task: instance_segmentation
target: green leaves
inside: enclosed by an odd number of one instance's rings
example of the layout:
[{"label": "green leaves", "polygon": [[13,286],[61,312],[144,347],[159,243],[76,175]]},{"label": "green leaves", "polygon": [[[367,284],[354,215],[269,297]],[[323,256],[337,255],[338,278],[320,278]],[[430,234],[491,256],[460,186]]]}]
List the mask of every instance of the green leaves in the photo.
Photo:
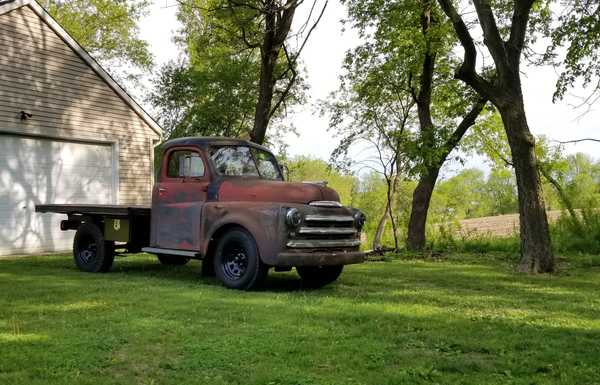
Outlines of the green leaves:
[{"label": "green leaves", "polygon": [[[200,135],[213,135],[248,138],[253,129],[261,65],[261,50],[255,43],[260,42],[261,19],[257,17],[251,1],[246,1],[232,12],[226,0],[186,0],[179,3],[178,19],[184,25],[175,39],[185,49],[187,56],[186,60],[170,63],[162,68],[156,80],[156,88],[148,100],[158,110],[159,120],[165,129],[167,138]],[[302,101],[304,97],[305,85],[300,76],[295,82],[283,105],[273,116],[275,120],[284,115],[286,109]],[[287,62],[283,52],[275,71],[279,80],[275,82],[275,95],[281,94],[292,74],[287,68]],[[276,126],[271,138],[276,137],[279,130],[289,128]]]},{"label": "green leaves", "polygon": [[115,62],[120,66],[134,66],[144,70],[149,70],[152,66],[152,57],[148,49],[148,44],[139,37],[139,30],[137,23],[145,14],[150,3],[150,0],[65,0],[61,1],[47,0],[48,11],[69,33],[72,37],[96,58],[103,62]]},{"label": "green leaves", "polygon": [[[577,81],[581,81],[583,86],[592,86],[595,93],[600,87],[600,3],[594,1],[578,0],[571,0],[564,4],[562,11],[558,16],[555,28],[549,32],[551,43],[545,54],[545,59],[563,68],[559,76],[553,98],[555,101],[563,98],[568,89],[572,87]],[[561,54],[566,50],[565,55]]]}]

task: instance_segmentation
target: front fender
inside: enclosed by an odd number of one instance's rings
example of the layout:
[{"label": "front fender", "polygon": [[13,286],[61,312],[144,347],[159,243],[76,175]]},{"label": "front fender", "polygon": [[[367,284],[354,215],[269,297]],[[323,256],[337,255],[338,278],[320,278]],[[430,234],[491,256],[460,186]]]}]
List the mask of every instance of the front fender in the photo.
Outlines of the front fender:
[{"label": "front fender", "polygon": [[253,236],[256,241],[261,260],[268,265],[274,265],[278,254],[281,250],[285,235],[283,232],[285,227],[282,221],[282,214],[283,208],[281,204],[260,202],[209,202],[204,205],[202,218],[203,218],[201,230],[202,234],[201,251],[202,255],[206,255],[211,240],[217,231],[225,226],[234,225],[243,227]]}]

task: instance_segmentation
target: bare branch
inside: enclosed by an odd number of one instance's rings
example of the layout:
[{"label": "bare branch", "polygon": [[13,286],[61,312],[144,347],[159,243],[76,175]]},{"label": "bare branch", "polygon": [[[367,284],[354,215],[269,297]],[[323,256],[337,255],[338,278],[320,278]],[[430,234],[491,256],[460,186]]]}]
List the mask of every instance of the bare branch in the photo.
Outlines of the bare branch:
[{"label": "bare branch", "polygon": [[565,141],[553,140],[551,141],[561,144],[568,144],[584,142],[588,141],[591,142],[595,142],[600,143],[600,139],[590,138],[585,138],[581,139],[578,139]]},{"label": "bare branch", "polygon": [[285,75],[288,71],[292,71],[292,76],[282,93],[280,94],[279,98],[269,113],[269,119],[274,115],[280,106],[285,100],[288,96],[291,90],[297,79],[298,74],[294,66],[290,62],[289,53],[285,44],[284,43],[283,49],[288,62],[288,67],[284,73]]},{"label": "bare branch", "polygon": [[[309,38],[319,23],[323,16],[328,4],[329,0],[326,0],[322,9],[317,19],[310,29],[309,30],[303,42],[298,50],[295,54],[292,63],[294,66],[298,58],[305,46]],[[312,11],[311,9],[311,13],[312,15]],[[316,0],[315,3],[316,5]],[[307,21],[308,23],[308,18]]]}]

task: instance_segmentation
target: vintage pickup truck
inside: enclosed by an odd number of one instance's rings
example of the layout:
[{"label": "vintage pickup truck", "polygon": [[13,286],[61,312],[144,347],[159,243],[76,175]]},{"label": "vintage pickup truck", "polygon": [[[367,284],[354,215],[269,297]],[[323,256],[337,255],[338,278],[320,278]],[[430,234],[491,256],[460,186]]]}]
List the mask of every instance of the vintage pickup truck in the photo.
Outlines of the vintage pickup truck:
[{"label": "vintage pickup truck", "polygon": [[341,206],[336,191],[318,183],[292,183],[284,181],[282,169],[267,148],[243,140],[211,137],[192,137],[172,140],[165,143],[153,190],[151,207],[138,206],[47,204],[35,206],[37,212],[67,214],[67,219],[61,222],[61,230],[76,230],[73,245],[74,262],[80,270],[88,272],[105,272],[110,270],[115,254],[146,252],[156,255],[162,264],[181,265],[192,259],[202,259],[203,273],[214,273],[226,287],[238,289],[251,289],[260,285],[271,267],[276,271],[288,271],[295,267],[305,286],[319,287],[334,281],[340,276],[344,265],[363,262],[364,254],[359,250],[361,230],[365,222],[365,215],[358,210]]}]

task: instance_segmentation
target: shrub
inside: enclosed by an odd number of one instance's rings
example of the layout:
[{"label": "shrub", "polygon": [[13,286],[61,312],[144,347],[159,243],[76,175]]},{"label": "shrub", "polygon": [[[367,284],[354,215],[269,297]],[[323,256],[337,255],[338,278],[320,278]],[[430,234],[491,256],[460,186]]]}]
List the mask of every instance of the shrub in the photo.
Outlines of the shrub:
[{"label": "shrub", "polygon": [[597,209],[586,208],[579,212],[579,217],[578,224],[571,219],[566,213],[559,218],[555,223],[551,225],[551,236],[555,250],[559,252],[576,252],[594,254],[600,254],[600,211]]}]

